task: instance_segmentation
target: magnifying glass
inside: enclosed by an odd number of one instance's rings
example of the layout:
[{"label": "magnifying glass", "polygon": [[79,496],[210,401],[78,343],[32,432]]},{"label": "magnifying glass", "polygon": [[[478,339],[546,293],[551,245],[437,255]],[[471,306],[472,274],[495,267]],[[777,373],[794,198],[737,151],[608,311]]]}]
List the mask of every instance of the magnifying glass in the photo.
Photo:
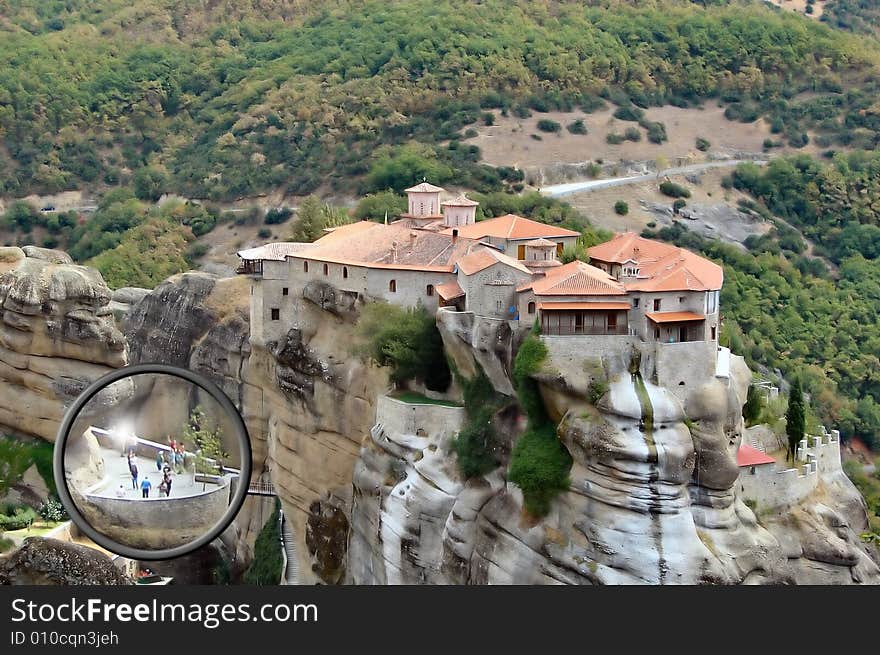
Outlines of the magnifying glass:
[{"label": "magnifying glass", "polygon": [[252,466],[250,442],[244,421],[230,399],[213,382],[189,370],[161,364],[146,364],[119,369],[97,380],[78,397],[66,414],[58,432],[54,452],[54,475],[60,498],[75,525],[99,546],[125,557],[140,560],[158,560],[183,556],[213,541],[231,524],[246,499]]}]

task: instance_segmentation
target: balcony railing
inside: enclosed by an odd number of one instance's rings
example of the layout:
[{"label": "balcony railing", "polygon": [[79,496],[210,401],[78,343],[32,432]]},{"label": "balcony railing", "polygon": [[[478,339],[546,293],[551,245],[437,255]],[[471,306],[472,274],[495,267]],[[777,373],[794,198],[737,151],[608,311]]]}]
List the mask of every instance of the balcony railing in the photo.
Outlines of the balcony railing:
[{"label": "balcony railing", "polygon": [[243,260],[236,270],[236,274],[247,275],[262,275],[263,271],[263,264],[262,260]]},{"label": "balcony railing", "polygon": [[569,326],[549,326],[542,328],[542,334],[553,336],[566,336],[589,335],[597,336],[610,335],[629,335],[628,326],[624,325],[611,326],[607,327],[589,326],[580,326],[573,325]]}]

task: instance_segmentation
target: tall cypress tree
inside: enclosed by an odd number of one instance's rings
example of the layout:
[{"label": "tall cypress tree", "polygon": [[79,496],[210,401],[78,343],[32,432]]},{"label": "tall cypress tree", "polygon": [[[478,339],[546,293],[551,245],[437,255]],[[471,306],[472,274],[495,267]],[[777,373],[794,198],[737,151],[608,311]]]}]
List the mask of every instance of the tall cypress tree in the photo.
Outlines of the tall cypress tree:
[{"label": "tall cypress tree", "polygon": [[786,413],[786,432],[788,439],[788,455],[793,460],[795,456],[799,442],[805,437],[806,422],[805,411],[801,382],[799,377],[795,377],[790,392],[788,406]]},{"label": "tall cypress tree", "polygon": [[743,407],[742,414],[747,426],[753,425],[759,420],[763,405],[763,399],[761,393],[755,385],[750,385],[748,389],[747,400]]}]

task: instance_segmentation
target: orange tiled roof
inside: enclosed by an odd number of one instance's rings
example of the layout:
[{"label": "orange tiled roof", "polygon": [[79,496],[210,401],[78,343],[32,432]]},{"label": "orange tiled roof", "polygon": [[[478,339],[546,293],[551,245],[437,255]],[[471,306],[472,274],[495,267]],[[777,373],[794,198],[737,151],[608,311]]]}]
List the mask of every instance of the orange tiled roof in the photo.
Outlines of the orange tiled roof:
[{"label": "orange tiled roof", "polygon": [[744,467],[758,465],[775,463],[775,459],[747,444],[743,443],[739,447],[736,458],[738,467]]},{"label": "orange tiled roof", "polygon": [[696,291],[719,290],[723,284],[723,269],[718,265],[685,249],[669,244],[644,238],[633,232],[619,234],[608,242],[589,248],[588,252],[591,259],[609,263],[624,264],[628,262],[637,263],[639,270],[639,277],[625,281],[626,289],[636,291],[674,291],[685,290]]},{"label": "orange tiled roof", "polygon": [[526,242],[524,245],[528,246],[537,247],[555,247],[556,243],[545,238],[538,238]]},{"label": "orange tiled roof", "polygon": [[621,302],[545,302],[538,304],[538,309],[545,310],[628,310],[632,308],[629,303]]},{"label": "orange tiled roof", "polygon": [[464,296],[465,292],[461,288],[457,281],[438,285],[434,288],[440,297],[445,300],[450,300]]},{"label": "orange tiled roof", "polygon": [[528,275],[532,273],[521,262],[510,257],[492,248],[483,246],[482,248],[471,253],[465,256],[457,262],[459,268],[467,277],[481,271],[497,263],[503,263]]},{"label": "orange tiled roof", "polygon": [[405,189],[405,192],[427,193],[432,192],[441,192],[445,189],[438,187],[426,182],[422,182],[412,187]]},{"label": "orange tiled roof", "polygon": [[469,225],[445,229],[444,233],[452,234],[452,229],[456,229],[461,237],[480,239],[488,236],[513,240],[546,238],[577,237],[579,233],[571,230],[538,222],[512,214],[508,214],[496,218],[488,219]]},{"label": "orange tiled roof", "polygon": [[[624,285],[602,270],[578,260],[547,271],[545,276],[532,282],[531,286],[536,296],[553,295],[626,295]],[[524,290],[529,287],[522,287]]]},{"label": "orange tiled roof", "polygon": [[656,323],[688,322],[691,321],[701,321],[705,319],[705,315],[700,315],[692,312],[682,311],[676,312],[647,312],[645,315],[651,320]]},{"label": "orange tiled roof", "polygon": [[314,247],[294,254],[295,258],[342,264],[366,266],[373,268],[402,269],[441,272],[451,272],[455,263],[475,249],[482,248],[477,241],[465,238],[452,239],[449,235],[414,229],[403,223],[386,225],[370,221],[362,221],[337,228],[315,242]]},{"label": "orange tiled roof", "polygon": [[443,206],[452,206],[456,207],[471,206],[478,206],[479,202],[472,200],[468,198],[462,194],[457,197],[453,200],[449,200],[439,203]]}]

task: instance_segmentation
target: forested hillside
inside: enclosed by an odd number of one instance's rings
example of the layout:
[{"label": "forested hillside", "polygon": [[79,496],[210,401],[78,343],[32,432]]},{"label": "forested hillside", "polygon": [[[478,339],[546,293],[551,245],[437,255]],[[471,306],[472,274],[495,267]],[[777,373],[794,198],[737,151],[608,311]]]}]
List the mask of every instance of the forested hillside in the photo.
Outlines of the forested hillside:
[{"label": "forested hillside", "polygon": [[[112,286],[151,285],[196,263],[195,239],[216,227],[287,220],[290,214],[265,216],[223,213],[217,203],[264,193],[370,195],[353,214],[379,220],[400,210],[400,190],[420,179],[470,189],[487,216],[512,211],[547,221],[587,228],[589,220],[559,202],[520,192],[526,181],[513,162],[496,168],[482,163],[480,149],[465,141],[469,130],[503,115],[520,118],[555,110],[595,113],[600,107],[640,126],[654,144],[666,139],[665,125],[647,120],[640,109],[667,104],[697,108],[709,99],[720,103],[728,120],[751,123],[765,117],[773,142],[813,153],[776,160],[765,169],[745,164],[729,177],[728,187],[750,194],[749,208],[777,226],[767,235],[747,240],[748,251],[696,237],[679,226],[658,235],[700,249],[725,263],[725,339],[754,365],[801,375],[823,421],[880,445],[880,156],[880,45],[872,36],[876,2],[828,0],[821,22],[754,1],[618,0],[353,1],[213,0],[0,0],[0,198],[84,188],[101,200],[89,218],[11,203],[0,225],[15,241],[67,248],[76,260],[98,266]],[[315,216],[284,230],[297,238],[314,238],[327,221],[347,220],[346,214],[315,199],[303,203]],[[166,191],[209,202],[152,204]],[[576,134],[547,119],[554,139]]]},{"label": "forested hillside", "polygon": [[714,96],[726,103],[732,120],[751,120],[765,113],[792,143],[803,143],[808,128],[827,144],[874,148],[880,132],[880,115],[876,106],[878,50],[864,40],[788,13],[754,4],[748,8],[686,2],[517,2],[490,0],[481,3],[397,1],[261,2],[25,0],[0,2],[0,80],[0,194],[7,196],[129,181],[141,168],[160,181],[158,188],[214,200],[234,198],[281,187],[303,195],[327,182],[348,188],[367,173],[377,157],[395,158],[404,142],[415,139],[427,145],[409,158],[440,172],[440,183],[454,181],[484,191],[502,188],[516,176],[478,164],[478,152],[441,145],[489,109],[524,113],[552,108],[595,108],[603,97],[619,105],[690,104]]}]

